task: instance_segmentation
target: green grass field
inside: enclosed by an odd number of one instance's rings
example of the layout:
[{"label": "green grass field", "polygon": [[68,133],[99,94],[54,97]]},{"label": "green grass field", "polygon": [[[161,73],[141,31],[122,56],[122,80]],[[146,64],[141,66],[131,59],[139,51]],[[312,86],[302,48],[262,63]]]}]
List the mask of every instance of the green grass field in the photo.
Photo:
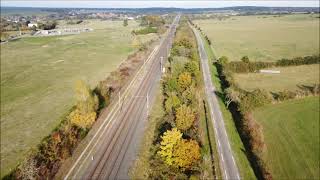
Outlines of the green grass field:
[{"label": "green grass field", "polygon": [[235,61],[240,60],[242,56],[248,55],[251,61],[274,61],[283,58],[287,58],[299,56],[304,56],[319,53],[319,34],[320,28],[318,15],[288,15],[279,17],[269,16],[234,16],[226,20],[221,21],[213,19],[209,20],[195,20],[194,23],[199,25],[211,40],[218,56],[227,55],[231,61]]},{"label": "green grass field", "polygon": [[[132,30],[138,28],[138,24],[134,21],[129,21],[129,26],[123,28],[122,21],[108,21],[90,20],[78,25],[93,28],[94,31],[75,35],[47,37],[36,37],[24,38],[1,45],[1,176],[4,176],[10,169],[15,167],[17,163],[23,159],[30,148],[36,146],[44,136],[48,135],[59,123],[59,118],[74,104],[73,89],[75,81],[81,79],[86,80],[92,87],[100,80],[106,78],[111,71],[115,70],[118,66],[131,53],[137,48],[132,46],[133,38],[131,34]],[[157,38],[154,33],[139,37],[141,42]]]},{"label": "green grass field", "polygon": [[264,158],[271,170],[274,179],[318,179],[320,174],[319,173],[319,142],[319,97],[307,97],[307,98],[296,100],[292,100],[277,104],[271,104],[260,108],[254,111],[254,116],[257,121],[262,124],[267,150],[264,156]]},{"label": "green grass field", "polygon": [[280,70],[280,74],[271,74],[255,73],[239,74],[235,74],[235,82],[237,82],[242,89],[251,90],[258,88],[267,90],[273,92],[277,91],[290,90],[299,90],[298,86],[301,85],[311,86],[315,84],[320,82],[320,73],[319,75],[320,67],[318,63],[313,65],[306,65],[287,67],[272,68],[270,69]]}]

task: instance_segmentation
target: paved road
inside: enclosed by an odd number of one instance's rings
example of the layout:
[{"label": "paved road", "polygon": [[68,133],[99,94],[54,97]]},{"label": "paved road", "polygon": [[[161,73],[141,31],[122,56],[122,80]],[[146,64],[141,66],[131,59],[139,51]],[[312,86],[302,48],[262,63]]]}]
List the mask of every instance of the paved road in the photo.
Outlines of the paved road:
[{"label": "paved road", "polygon": [[202,39],[198,31],[193,28],[193,30],[196,36],[198,44],[198,49],[200,56],[201,62],[201,66],[203,74],[205,86],[205,90],[207,97],[210,110],[210,115],[213,122],[213,127],[215,134],[216,142],[218,150],[219,156],[220,168],[225,179],[240,179],[239,172],[233,156],[229,141],[224,124],[224,120],[221,112],[215,92],[215,88],[212,83],[210,70],[208,61],[208,57],[205,50]]},{"label": "paved road", "polygon": [[128,172],[137,155],[138,147],[143,133],[143,129],[148,115],[149,105],[154,100],[155,90],[159,87],[159,83],[161,76],[161,67],[167,57],[173,41],[174,35],[180,16],[178,15],[168,31],[161,41],[160,45],[154,50],[146,61],[143,67],[138,72],[126,89],[119,94],[119,99],[110,106],[110,110],[104,112],[99,118],[96,126],[89,133],[85,140],[87,144],[78,148],[82,150],[77,153],[77,157],[74,157],[69,169],[65,172],[64,179],[129,179]]}]

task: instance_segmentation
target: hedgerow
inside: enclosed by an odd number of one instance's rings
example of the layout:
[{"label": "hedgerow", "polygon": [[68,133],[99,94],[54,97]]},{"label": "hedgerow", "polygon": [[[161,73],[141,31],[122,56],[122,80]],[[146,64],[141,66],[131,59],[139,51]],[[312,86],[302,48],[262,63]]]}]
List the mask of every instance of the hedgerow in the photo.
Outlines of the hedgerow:
[{"label": "hedgerow", "polygon": [[237,73],[243,73],[256,72],[262,69],[267,68],[276,67],[295,66],[302,65],[315,64],[319,64],[320,62],[320,55],[311,55],[313,56],[298,57],[291,59],[282,59],[275,62],[254,62],[250,61],[248,57],[244,56],[241,60],[242,61],[233,61],[229,63],[228,64],[225,68],[226,68],[231,71]]},{"label": "hedgerow", "polygon": [[[192,177],[198,177],[201,172],[200,166],[201,160],[199,134],[197,126],[198,122],[198,115],[199,109],[198,103],[199,99],[196,98],[200,84],[199,79],[200,75],[199,62],[199,58],[197,52],[197,46],[195,42],[195,38],[192,31],[188,26],[185,20],[183,21],[178,28],[171,52],[171,57],[168,58],[167,72],[164,77],[162,85],[164,98],[163,107],[166,113],[162,118],[161,123],[156,131],[158,131],[158,134],[155,138],[155,143],[153,148],[151,148],[154,153],[152,157],[150,157],[150,165],[151,171],[149,174],[150,179],[186,179]],[[175,58],[177,57],[185,57],[183,58]]]}]

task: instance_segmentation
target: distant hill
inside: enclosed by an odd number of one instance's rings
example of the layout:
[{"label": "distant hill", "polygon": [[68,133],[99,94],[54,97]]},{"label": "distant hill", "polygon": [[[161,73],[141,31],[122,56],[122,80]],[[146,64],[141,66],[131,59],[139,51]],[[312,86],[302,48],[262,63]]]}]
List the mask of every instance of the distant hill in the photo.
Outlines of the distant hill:
[{"label": "distant hill", "polygon": [[262,13],[292,13],[299,12],[312,13],[310,12],[319,13],[319,7],[269,7],[247,6],[234,6],[236,7],[212,8],[161,8],[157,7],[143,8],[44,8],[22,7],[1,7],[1,15],[12,15],[16,14],[25,15],[31,15],[46,14],[64,12],[76,11],[88,13],[89,12],[112,12],[133,13],[142,13],[146,14],[151,13],[156,13],[160,14],[176,12],[191,13],[215,12],[233,12],[253,14]]}]

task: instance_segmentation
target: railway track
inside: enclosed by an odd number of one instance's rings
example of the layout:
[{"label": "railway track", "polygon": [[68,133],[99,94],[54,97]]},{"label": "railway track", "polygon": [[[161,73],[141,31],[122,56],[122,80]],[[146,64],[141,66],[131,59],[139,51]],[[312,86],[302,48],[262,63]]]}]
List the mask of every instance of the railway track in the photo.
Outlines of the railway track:
[{"label": "railway track", "polygon": [[105,121],[93,136],[87,146],[73,164],[71,168],[63,179],[128,179],[128,171],[130,166],[135,158],[136,147],[139,142],[138,129],[143,125],[147,118],[149,105],[154,99],[155,88],[158,87],[159,81],[161,77],[162,65],[167,58],[174,36],[176,26],[179,21],[180,16],[177,16],[168,31],[167,35],[162,41],[158,48],[153,53],[149,65],[145,64],[145,74],[138,79],[134,78],[131,92],[125,91],[123,97],[119,97],[120,100],[109,113],[106,117]]}]

